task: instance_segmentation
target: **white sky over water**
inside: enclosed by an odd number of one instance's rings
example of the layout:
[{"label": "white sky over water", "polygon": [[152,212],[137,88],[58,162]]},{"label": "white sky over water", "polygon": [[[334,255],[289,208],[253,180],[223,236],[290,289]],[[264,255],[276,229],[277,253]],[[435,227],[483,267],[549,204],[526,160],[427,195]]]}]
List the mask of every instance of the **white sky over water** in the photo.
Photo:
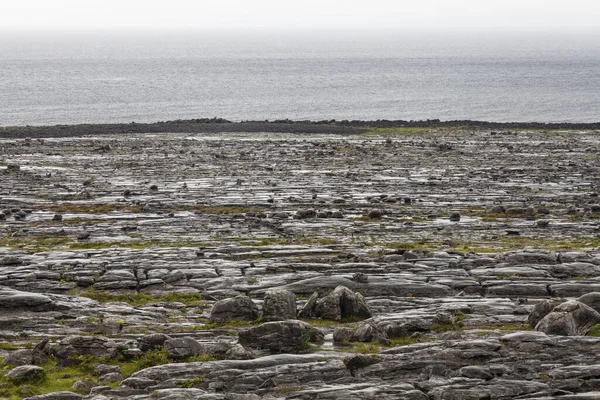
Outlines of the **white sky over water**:
[{"label": "white sky over water", "polygon": [[245,29],[250,28],[273,29],[393,29],[496,28],[543,29],[600,27],[600,0],[343,0],[168,0],[3,0],[0,15],[0,29],[113,29],[117,28],[190,29]]}]

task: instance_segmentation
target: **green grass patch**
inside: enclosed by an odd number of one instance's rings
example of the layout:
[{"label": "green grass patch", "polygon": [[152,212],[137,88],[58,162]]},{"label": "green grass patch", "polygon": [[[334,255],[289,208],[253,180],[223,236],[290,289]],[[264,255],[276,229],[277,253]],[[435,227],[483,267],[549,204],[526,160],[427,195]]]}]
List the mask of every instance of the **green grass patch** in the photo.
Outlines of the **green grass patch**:
[{"label": "green grass patch", "polygon": [[356,324],[364,320],[364,318],[356,317],[348,317],[350,318],[345,318],[339,321],[334,320],[314,319],[300,319],[303,321],[314,327],[332,328],[337,327],[351,327],[356,326]]},{"label": "green grass patch", "polygon": [[595,324],[590,330],[587,335],[588,336],[596,337],[600,337],[600,324]]},{"label": "green grass patch", "polygon": [[180,388],[192,388],[197,386],[201,384],[205,381],[205,377],[198,377],[200,378],[189,379],[182,381],[179,385]]},{"label": "green grass patch", "polygon": [[202,307],[206,304],[201,293],[180,293],[174,292],[163,295],[159,297],[155,297],[147,293],[118,294],[114,294],[102,291],[95,291],[92,287],[86,292],[80,293],[79,296],[88,298],[102,303],[119,302],[124,302],[137,307],[142,307],[152,303],[163,302],[177,302],[182,303],[189,307]]}]

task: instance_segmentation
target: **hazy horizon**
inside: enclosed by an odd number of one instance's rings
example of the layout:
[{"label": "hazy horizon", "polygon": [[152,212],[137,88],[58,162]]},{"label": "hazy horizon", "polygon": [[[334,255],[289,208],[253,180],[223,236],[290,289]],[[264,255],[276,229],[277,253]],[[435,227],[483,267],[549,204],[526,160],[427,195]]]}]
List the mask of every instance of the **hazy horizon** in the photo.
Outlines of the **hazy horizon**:
[{"label": "hazy horizon", "polygon": [[337,2],[329,0],[306,0],[302,2],[219,0],[124,1],[24,0],[6,4],[0,17],[0,125],[46,124],[61,123],[154,121],[218,116],[232,120],[260,119],[477,119],[497,121],[596,122],[600,97],[600,2],[541,0],[518,1],[424,0],[413,2],[382,0]]},{"label": "hazy horizon", "polygon": [[159,0],[88,0],[84,2],[77,0],[22,0],[3,4],[3,11],[0,15],[0,26],[6,29],[59,29],[173,28],[228,29],[250,28],[319,29],[363,29],[416,28],[433,29],[456,27],[475,27],[511,29],[600,27],[600,3],[592,0],[573,0],[566,2],[559,0],[451,0],[424,0],[416,1],[373,0],[366,2],[358,0],[347,0],[340,6],[340,1],[328,0],[305,0],[301,2],[272,0],[204,0],[200,2],[189,0],[171,0],[167,2]]}]

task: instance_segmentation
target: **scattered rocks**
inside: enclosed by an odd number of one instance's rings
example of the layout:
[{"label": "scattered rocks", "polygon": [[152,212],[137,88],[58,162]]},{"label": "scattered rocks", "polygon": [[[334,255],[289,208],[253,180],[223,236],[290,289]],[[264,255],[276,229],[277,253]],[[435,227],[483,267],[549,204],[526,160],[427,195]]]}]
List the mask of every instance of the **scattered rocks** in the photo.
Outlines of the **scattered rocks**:
[{"label": "scattered rocks", "polygon": [[[0,285],[0,331],[5,365],[34,365],[54,356],[57,367],[76,370],[100,363],[94,378],[79,377],[73,388],[92,400],[203,398],[216,400],[293,397],[299,399],[330,398],[369,399],[596,398],[600,340],[593,325],[600,307],[600,252],[598,240],[596,160],[581,154],[595,154],[597,138],[589,131],[557,136],[525,131],[492,135],[470,130],[468,135],[396,135],[393,140],[361,135],[337,137],[279,134],[236,134],[220,135],[160,134],[33,141],[12,138],[1,143],[6,164],[27,165],[14,172],[5,171],[0,189]],[[126,379],[112,364],[122,358],[145,367]],[[37,396],[44,399],[83,398],[69,391]],[[261,316],[268,323],[248,327]],[[41,336],[48,342],[30,350]],[[312,318],[308,326],[294,318]],[[36,382],[22,385],[24,394]],[[111,141],[107,151],[94,153]]]}]

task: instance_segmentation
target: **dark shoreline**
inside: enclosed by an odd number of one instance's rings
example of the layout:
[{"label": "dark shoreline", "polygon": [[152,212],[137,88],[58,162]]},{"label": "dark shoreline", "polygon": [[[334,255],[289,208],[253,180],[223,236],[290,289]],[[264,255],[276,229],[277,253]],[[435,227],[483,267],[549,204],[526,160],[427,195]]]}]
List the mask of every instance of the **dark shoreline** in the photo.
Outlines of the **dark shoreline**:
[{"label": "dark shoreline", "polygon": [[296,133],[349,134],[358,134],[372,128],[399,128],[403,127],[430,128],[454,128],[458,127],[476,129],[532,129],[553,130],[557,129],[580,130],[600,130],[600,122],[594,123],[558,123],[512,122],[504,123],[496,122],[463,120],[447,121],[433,120],[415,121],[393,120],[377,120],[373,121],[359,120],[350,120],[297,121],[287,120],[234,122],[220,118],[204,118],[200,119],[168,121],[151,123],[106,124],[84,124],[41,126],[18,126],[0,127],[0,138],[31,137],[35,138],[44,137],[64,137],[106,134],[151,133],[171,132],[176,133],[261,132]]}]

